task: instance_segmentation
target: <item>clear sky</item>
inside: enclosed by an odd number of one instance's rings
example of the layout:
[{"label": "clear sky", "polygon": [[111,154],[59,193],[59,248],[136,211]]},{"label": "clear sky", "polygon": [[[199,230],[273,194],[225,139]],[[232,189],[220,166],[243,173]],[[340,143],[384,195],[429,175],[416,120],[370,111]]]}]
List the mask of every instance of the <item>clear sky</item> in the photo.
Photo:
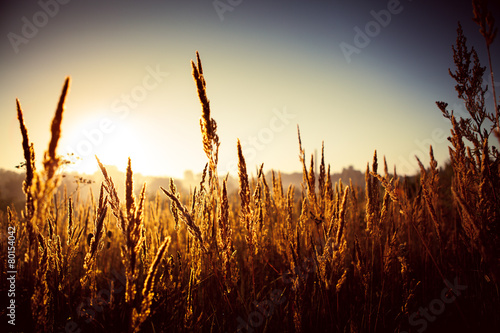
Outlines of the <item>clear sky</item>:
[{"label": "clear sky", "polygon": [[[130,155],[135,173],[180,177],[187,168],[200,173],[206,161],[202,148],[199,120],[201,112],[189,63],[198,49],[202,60],[213,117],[217,122],[221,141],[219,171],[235,173],[237,137],[241,139],[249,170],[254,171],[257,164],[287,172],[300,171],[296,125],[300,125],[302,141],[308,155],[325,143],[326,158],[334,172],[351,165],[363,171],[376,148],[380,157],[385,155],[391,168],[395,163],[402,174],[416,171],[415,154],[428,161],[428,145],[432,143],[439,164],[447,160],[449,126],[435,105],[438,100],[448,102],[459,114],[464,109],[458,102],[448,68],[453,68],[451,45],[455,43],[457,22],[461,20],[469,44],[477,49],[483,65],[487,65],[484,41],[472,19],[471,1],[392,0],[388,1],[294,1],[221,0],[129,1],[42,0],[1,3],[0,78],[0,168],[12,169],[23,160],[19,128],[16,117],[15,98],[20,99],[29,133],[39,161],[48,145],[50,124],[66,75],[72,79],[64,116],[60,155],[72,152],[83,158],[72,168],[92,174],[96,169],[95,154],[106,164],[113,164],[124,170]],[[500,73],[498,37],[492,49],[493,65]],[[495,3],[494,14],[500,23],[500,11]],[[490,95],[487,104],[491,111],[493,103]]]}]

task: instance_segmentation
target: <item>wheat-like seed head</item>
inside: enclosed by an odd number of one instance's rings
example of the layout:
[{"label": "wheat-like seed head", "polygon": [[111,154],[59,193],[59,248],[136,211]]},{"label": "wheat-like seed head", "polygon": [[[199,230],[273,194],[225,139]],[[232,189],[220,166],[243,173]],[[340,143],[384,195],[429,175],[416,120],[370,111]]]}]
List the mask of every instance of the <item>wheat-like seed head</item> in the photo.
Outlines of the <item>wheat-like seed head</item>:
[{"label": "wheat-like seed head", "polygon": [[201,248],[206,252],[209,252],[205,246],[201,231],[199,227],[194,223],[193,217],[186,207],[182,204],[175,194],[170,192],[162,187],[159,187],[173,202],[182,215],[184,221],[187,226],[189,231],[199,242]]},{"label": "wheat-like seed head", "polygon": [[344,191],[344,195],[342,201],[341,208],[339,214],[339,221],[338,225],[339,225],[337,232],[336,239],[336,243],[339,247],[345,224],[345,214],[347,207],[347,200],[350,188],[347,186]]},{"label": "wheat-like seed head", "polygon": [[68,76],[65,81],[63,88],[54,117],[52,121],[51,128],[51,139],[47,150],[44,156],[44,160],[43,162],[47,176],[47,180],[52,179],[60,163],[60,159],[56,154],[57,145],[60,138],[61,132],[61,125],[63,116],[65,99],[68,92],[70,80]]},{"label": "wheat-like seed head", "polygon": [[133,174],[131,166],[131,160],[129,156],[128,161],[128,163],[126,171],[126,184],[125,188],[126,210],[127,218],[129,222],[130,223],[131,223],[134,217],[135,209],[136,211],[135,203],[135,199],[133,185]]},{"label": "wheat-like seed head", "polygon": [[141,304],[140,313],[138,314],[134,308],[132,319],[132,327],[134,332],[140,332],[142,326],[151,313],[151,307],[153,302],[154,294],[155,282],[155,278],[157,274],[162,260],[168,250],[171,239],[168,235],[164,240],[159,248],[155,257],[148,271],[144,284],[142,294],[143,298]]},{"label": "wheat-like seed head", "polygon": [[[242,151],[240,140],[238,138],[237,142],[238,162],[238,170],[240,190],[241,208],[242,208],[240,218],[244,224],[248,233],[249,237],[253,234],[253,230],[251,222],[250,197],[250,190],[246,164]],[[250,242],[250,244],[252,243],[250,238]]]},{"label": "wheat-like seed head", "polygon": [[123,213],[120,207],[120,202],[117,191],[112,180],[109,176],[104,165],[100,161],[96,155],[95,157],[106,181],[103,184],[104,187],[109,196],[108,202],[112,210],[113,214],[117,219],[117,225],[122,232],[125,233],[127,229],[127,225],[126,218]]},{"label": "wheat-like seed head", "polygon": [[219,138],[217,134],[217,122],[211,117],[210,104],[206,91],[206,82],[204,78],[201,61],[198,52],[196,52],[197,64],[191,61],[192,73],[194,79],[196,83],[198,95],[202,108],[202,115],[200,121],[204,151],[209,159],[211,169],[215,174],[218,161],[218,150],[220,145]]},{"label": "wheat-like seed head", "polygon": [[474,22],[478,24],[480,28],[480,32],[486,40],[487,46],[490,46],[493,42],[497,34],[498,30],[495,26],[495,19],[492,12],[488,8],[486,0],[472,0],[473,8],[473,18]]}]

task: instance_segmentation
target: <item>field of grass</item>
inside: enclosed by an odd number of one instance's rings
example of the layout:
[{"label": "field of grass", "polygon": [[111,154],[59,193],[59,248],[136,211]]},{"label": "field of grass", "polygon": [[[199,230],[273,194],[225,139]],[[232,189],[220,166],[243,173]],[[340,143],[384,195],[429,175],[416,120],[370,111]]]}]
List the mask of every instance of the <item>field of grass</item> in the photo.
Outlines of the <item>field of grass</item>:
[{"label": "field of grass", "polygon": [[[17,110],[23,142],[26,176],[23,186],[27,204],[21,212],[12,207],[0,212],[1,250],[5,265],[1,272],[2,331],[47,332],[410,332],[492,332],[500,329],[500,262],[500,154],[492,142],[500,139],[498,129],[498,106],[490,114],[486,109],[481,81],[485,71],[459,29],[454,52],[455,70],[449,72],[457,82],[456,89],[469,113],[469,119],[456,118],[443,101],[436,104],[452,125],[449,141],[450,167],[439,169],[430,146],[430,166],[422,165],[418,184],[411,184],[375,154],[367,166],[364,189],[332,178],[322,153],[318,172],[306,156],[298,133],[300,163],[304,166],[301,188],[283,188],[279,171],[266,178],[262,167],[256,177],[250,178],[239,141],[238,148],[239,192],[227,193],[226,179],[217,172],[219,139],[206,92],[206,84],[199,55],[192,65],[193,75],[202,109],[200,122],[203,148],[207,156],[207,164],[197,187],[190,193],[179,193],[174,182],[167,188],[159,188],[153,201],[145,196],[145,185],[133,186],[133,160],[128,163],[124,198],[120,197],[104,166],[97,160],[104,178],[100,192],[83,201],[78,193],[69,195],[60,184],[62,159],[56,153],[63,117],[64,105],[70,81],[66,80],[51,128],[51,140],[43,158],[43,170],[35,169],[35,152],[24,123],[21,105],[18,100]],[[483,35],[489,48],[495,36],[484,28]]]}]

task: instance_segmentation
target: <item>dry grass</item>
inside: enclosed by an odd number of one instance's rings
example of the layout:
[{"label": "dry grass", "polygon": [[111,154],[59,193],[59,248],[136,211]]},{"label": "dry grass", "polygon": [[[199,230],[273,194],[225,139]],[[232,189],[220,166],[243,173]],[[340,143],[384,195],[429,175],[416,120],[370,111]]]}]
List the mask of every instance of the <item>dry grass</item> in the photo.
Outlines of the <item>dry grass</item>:
[{"label": "dry grass", "polygon": [[[52,136],[41,173],[35,169],[35,157],[19,101],[17,105],[26,169],[25,183],[26,207],[21,213],[12,208],[0,216],[2,231],[9,225],[17,227],[17,327],[26,331],[81,331],[103,332],[122,331],[139,332],[192,331],[381,332],[418,331],[422,321],[428,323],[427,331],[489,331],[500,326],[497,312],[500,305],[499,285],[500,211],[500,155],[489,141],[498,117],[486,110],[480,80],[485,70],[478,62],[475,51],[468,49],[460,27],[454,51],[456,88],[471,117],[458,120],[443,101],[436,104],[451,123],[450,166],[439,169],[430,147],[430,164],[427,168],[420,162],[419,181],[389,173],[385,157],[383,175],[379,174],[377,151],[365,172],[365,189],[332,181],[323,148],[318,175],[315,171],[312,157],[308,171],[299,131],[299,155],[303,170],[302,188],[283,189],[280,172],[272,172],[272,180],[267,179],[262,165],[254,179],[249,177],[240,142],[237,142],[238,156],[239,193],[228,193],[227,178],[220,180],[217,171],[219,141],[216,122],[211,116],[204,75],[199,54],[191,66],[203,112],[200,121],[203,147],[208,161],[199,184],[192,193],[180,193],[172,180],[169,189],[162,188],[154,198],[147,198],[144,185],[137,200],[134,193],[132,164],[129,158],[125,184],[125,200],[121,201],[105,166],[97,159],[104,178],[98,200],[83,201],[59,187],[57,143],[60,136],[63,110],[69,84],[66,80],[51,128]],[[456,278],[468,288],[432,320],[425,319],[421,309],[442,296],[445,279],[452,281]],[[483,25],[482,12],[476,8],[478,22]],[[495,39],[486,28],[485,38]],[[58,207],[68,207],[64,213]],[[2,252],[7,244],[2,240]]]}]

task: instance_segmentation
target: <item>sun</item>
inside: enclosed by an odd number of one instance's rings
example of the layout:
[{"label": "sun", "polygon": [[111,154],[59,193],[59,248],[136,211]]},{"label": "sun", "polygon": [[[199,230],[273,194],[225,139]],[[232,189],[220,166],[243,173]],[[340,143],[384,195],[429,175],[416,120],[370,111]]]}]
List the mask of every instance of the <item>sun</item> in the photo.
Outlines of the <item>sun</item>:
[{"label": "sun", "polygon": [[145,134],[143,130],[129,121],[114,122],[109,118],[103,118],[98,120],[89,120],[76,126],[72,126],[67,132],[63,133],[63,138],[61,144],[61,155],[71,162],[64,167],[69,172],[75,171],[79,173],[92,174],[98,170],[98,165],[95,156],[105,165],[112,165],[117,166],[119,170],[125,170],[129,156],[134,162],[134,170],[143,170],[145,161],[144,155],[149,154],[148,147],[143,141]]},{"label": "sun", "polygon": [[[188,149],[183,144],[179,144],[175,139],[175,130],[158,132],[151,130],[151,126],[146,119],[121,119],[113,121],[109,118],[92,119],[82,120],[78,122],[74,121],[68,125],[68,129],[63,132],[59,153],[70,162],[64,166],[63,171],[68,172],[75,172],[89,175],[99,171],[98,164],[95,157],[97,156],[103,165],[110,165],[115,166],[125,173],[129,156],[131,159],[133,172],[149,176],[171,177],[178,178],[182,177],[186,169],[192,166],[192,154],[187,154]],[[181,156],[183,155],[188,157],[175,159],[168,156]],[[193,164],[203,167],[203,162]],[[169,163],[164,162],[167,158]]]}]

